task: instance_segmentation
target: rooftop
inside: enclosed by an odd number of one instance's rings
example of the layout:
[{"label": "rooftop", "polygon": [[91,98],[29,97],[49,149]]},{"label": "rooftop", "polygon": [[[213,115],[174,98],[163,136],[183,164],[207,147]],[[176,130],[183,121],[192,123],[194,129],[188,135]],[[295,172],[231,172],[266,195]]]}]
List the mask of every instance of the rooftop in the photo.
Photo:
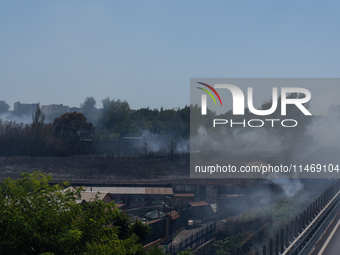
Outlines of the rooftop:
[{"label": "rooftop", "polygon": [[98,195],[98,192],[91,192],[85,191],[87,192],[81,192],[81,196],[84,201],[89,202],[91,200],[95,200],[96,195],[98,196],[98,200],[103,200],[108,193],[99,193]]},{"label": "rooftop", "polygon": [[164,187],[91,187],[92,191],[107,192],[105,193],[115,194],[119,194],[144,195],[150,194],[157,195],[172,195],[174,194],[172,188]]},{"label": "rooftop", "polygon": [[189,202],[189,203],[192,207],[205,206],[210,205],[206,202],[204,201],[201,201],[197,202]]}]

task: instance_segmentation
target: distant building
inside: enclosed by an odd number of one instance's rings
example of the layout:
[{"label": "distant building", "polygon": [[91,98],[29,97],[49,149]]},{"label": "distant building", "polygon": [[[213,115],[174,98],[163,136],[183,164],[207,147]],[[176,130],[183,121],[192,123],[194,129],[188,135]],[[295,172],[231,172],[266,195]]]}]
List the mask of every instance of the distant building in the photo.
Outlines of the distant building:
[{"label": "distant building", "polygon": [[6,102],[5,104],[5,101],[1,101],[0,99],[0,107],[3,106],[5,106]]},{"label": "distant building", "polygon": [[42,112],[46,115],[53,113],[56,113],[63,114],[67,112],[69,112],[69,106],[65,106],[62,104],[52,104],[48,105],[42,105]]},{"label": "distant building", "polygon": [[75,107],[70,107],[69,110],[69,112],[78,112],[82,113],[83,112],[83,108]]},{"label": "distant building", "polygon": [[38,104],[22,104],[18,101],[19,102],[14,103],[14,113],[18,115],[24,114],[27,115],[33,114],[37,109],[38,108]]}]

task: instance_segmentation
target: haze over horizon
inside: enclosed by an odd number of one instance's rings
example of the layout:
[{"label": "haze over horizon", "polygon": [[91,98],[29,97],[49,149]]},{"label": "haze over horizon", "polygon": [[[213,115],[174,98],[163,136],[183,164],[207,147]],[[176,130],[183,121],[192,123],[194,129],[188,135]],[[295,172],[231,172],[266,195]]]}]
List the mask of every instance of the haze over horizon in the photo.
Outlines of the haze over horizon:
[{"label": "haze over horizon", "polygon": [[101,108],[101,100],[105,98],[128,100],[131,109],[163,107],[169,109],[190,105],[189,90],[190,78],[205,77],[338,77],[339,55],[339,35],[338,31],[340,3],[335,1],[320,2],[316,1],[282,2],[254,1],[188,1],[182,2],[132,1],[125,2],[117,1],[8,1],[0,0],[0,87],[2,91],[0,99],[6,101],[13,111],[13,104],[17,101],[23,103],[62,104],[78,108],[86,97],[93,96],[97,102],[97,107]]}]

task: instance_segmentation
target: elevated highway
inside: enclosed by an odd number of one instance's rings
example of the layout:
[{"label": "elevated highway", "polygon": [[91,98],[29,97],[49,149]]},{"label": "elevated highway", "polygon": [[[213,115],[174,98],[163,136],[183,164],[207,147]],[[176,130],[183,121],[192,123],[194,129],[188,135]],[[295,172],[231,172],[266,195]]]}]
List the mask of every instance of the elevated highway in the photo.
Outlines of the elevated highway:
[{"label": "elevated highway", "polygon": [[285,226],[282,226],[275,236],[269,240],[269,245],[263,245],[262,249],[255,252],[255,255],[307,255],[340,255],[340,180],[338,180],[320,196],[297,217]]}]

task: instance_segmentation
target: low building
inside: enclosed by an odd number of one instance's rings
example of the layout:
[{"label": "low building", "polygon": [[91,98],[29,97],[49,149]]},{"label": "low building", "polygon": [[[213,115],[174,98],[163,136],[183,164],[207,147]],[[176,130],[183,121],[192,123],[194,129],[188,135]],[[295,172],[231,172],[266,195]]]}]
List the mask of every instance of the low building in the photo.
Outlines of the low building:
[{"label": "low building", "polygon": [[92,192],[84,191],[86,192],[81,192],[81,198],[86,202],[94,201],[96,198],[97,196],[98,198],[98,200],[100,200],[104,202],[105,203],[109,203],[111,200],[111,198],[108,193],[104,193]]},{"label": "low building", "polygon": [[98,191],[104,193],[110,193],[111,199],[115,201],[115,203],[125,204],[126,208],[131,208],[140,206],[145,205],[154,205],[159,204],[160,201],[164,201],[166,195],[168,197],[173,197],[174,193],[171,187],[150,187],[124,186],[119,187],[90,187],[86,190],[94,191]]},{"label": "low building", "polygon": [[174,204],[174,208],[178,210],[182,210],[182,209],[186,208],[188,202],[194,202],[194,199],[195,197],[193,193],[174,193],[173,201],[175,202]]},{"label": "low building", "polygon": [[19,102],[14,103],[14,114],[21,115],[29,115],[34,114],[38,107],[38,103],[36,104],[22,104],[18,101]]},{"label": "low building", "polygon": [[182,224],[180,215],[174,210],[167,214],[167,215],[170,219],[169,220],[169,228],[170,234],[172,234],[176,232],[181,226],[186,225],[186,223],[184,224]]},{"label": "low building", "polygon": [[51,104],[49,105],[42,105],[42,112],[46,115],[54,113],[65,114],[63,113],[69,112],[69,106],[65,106],[62,104]]},{"label": "low building", "polygon": [[69,112],[78,112],[82,113],[83,112],[83,108],[75,107],[69,107]]},{"label": "low building", "polygon": [[205,218],[209,218],[211,216],[215,214],[211,206],[207,202],[203,201],[198,201],[200,202],[189,202],[189,210],[191,218],[195,220],[205,220]]}]

